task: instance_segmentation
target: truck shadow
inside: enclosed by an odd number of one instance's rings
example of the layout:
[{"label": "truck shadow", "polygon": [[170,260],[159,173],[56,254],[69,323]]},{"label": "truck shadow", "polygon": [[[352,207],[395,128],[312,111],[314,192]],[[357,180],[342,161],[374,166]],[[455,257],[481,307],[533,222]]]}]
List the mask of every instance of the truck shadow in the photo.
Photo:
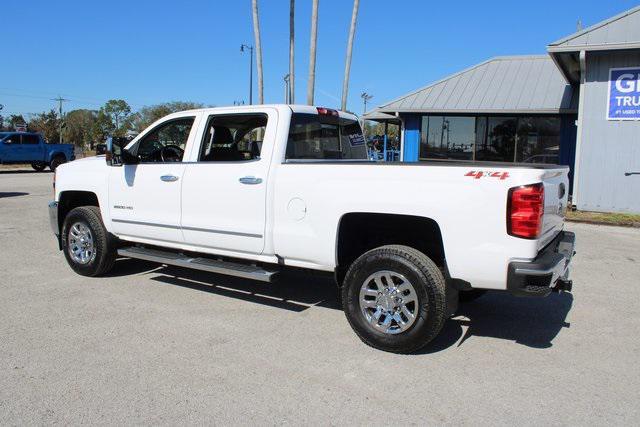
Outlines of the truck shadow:
[{"label": "truck shadow", "polygon": [[230,297],[244,301],[297,312],[301,312],[315,306],[341,310],[338,297],[338,291],[331,277],[319,276],[297,271],[283,271],[277,283],[265,283],[210,273],[169,266],[153,272],[161,274],[155,276],[150,279],[165,284],[180,286],[226,297]]},{"label": "truck shadow", "polygon": [[29,193],[25,192],[0,192],[0,198],[3,198],[16,197],[29,195]]},{"label": "truck shadow", "polygon": [[[553,294],[546,298],[517,298],[503,292],[491,292],[475,301],[461,304],[455,316],[447,320],[439,336],[416,354],[429,354],[464,345],[470,339],[485,337],[511,341],[532,348],[547,348],[552,346],[552,342],[562,329],[571,327],[566,318],[573,304],[573,296],[569,293]],[[115,270],[117,275],[136,274],[149,274],[151,280],[167,285],[178,286],[220,296],[295,312],[302,312],[312,307],[320,307],[337,310],[341,310],[338,291],[331,277],[318,276],[299,271],[284,271],[276,283],[270,284],[176,267],[160,267],[156,264],[122,259]]]},{"label": "truck shadow", "polygon": [[49,170],[41,171],[40,172],[33,170],[13,170],[9,169],[11,170],[0,170],[0,175],[11,174],[40,174],[53,173]]},{"label": "truck shadow", "polygon": [[508,340],[532,348],[548,348],[552,346],[552,342],[562,329],[571,327],[566,318],[573,304],[573,295],[565,292],[557,294],[552,294],[546,298],[522,298],[514,297],[504,292],[491,292],[473,302],[461,303],[455,316],[447,320],[439,336],[419,353],[424,354],[436,353],[453,346],[459,347],[475,337],[487,337]]}]

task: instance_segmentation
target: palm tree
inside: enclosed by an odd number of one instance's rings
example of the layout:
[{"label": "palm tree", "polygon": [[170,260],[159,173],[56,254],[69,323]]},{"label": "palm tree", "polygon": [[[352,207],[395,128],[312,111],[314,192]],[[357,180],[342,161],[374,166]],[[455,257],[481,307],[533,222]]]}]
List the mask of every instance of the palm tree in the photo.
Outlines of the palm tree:
[{"label": "palm tree", "polygon": [[264,103],[263,92],[263,76],[262,55],[260,34],[258,7],[258,0],[252,0],[253,24],[255,43],[256,53],[257,73],[258,95],[258,101],[259,105]]},{"label": "palm tree", "polygon": [[311,32],[310,49],[309,74],[307,92],[307,105],[313,105],[314,101],[315,72],[316,58],[317,33],[318,13],[318,6],[319,0],[313,0],[312,7]]},{"label": "palm tree", "polygon": [[295,0],[290,0],[290,14],[289,18],[290,28],[290,35],[289,58],[289,93],[288,95],[289,103],[294,104],[295,91],[294,82],[295,81],[294,74],[294,18]]},{"label": "palm tree", "polygon": [[357,17],[359,5],[359,0],[354,0],[353,7],[350,29],[348,41],[346,58],[344,74],[343,86],[342,91],[341,110],[346,110],[347,103],[348,91],[349,79],[352,55],[353,43],[355,33]]}]

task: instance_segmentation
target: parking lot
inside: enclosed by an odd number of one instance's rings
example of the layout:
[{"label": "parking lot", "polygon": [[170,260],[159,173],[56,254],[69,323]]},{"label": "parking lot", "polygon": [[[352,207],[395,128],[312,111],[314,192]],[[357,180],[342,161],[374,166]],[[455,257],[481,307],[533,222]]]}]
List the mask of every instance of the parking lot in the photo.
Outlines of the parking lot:
[{"label": "parking lot", "polygon": [[573,266],[574,291],[539,299],[522,299],[495,292],[460,308],[458,315],[447,322],[439,338],[419,354],[402,356],[377,351],[362,344],[351,330],[338,305],[335,287],[329,282],[299,274],[287,274],[281,282],[270,285],[122,259],[109,277],[90,279],[74,274],[58,250],[48,224],[46,204],[52,197],[51,174],[0,170],[0,424],[211,424],[299,424],[553,424],[592,425],[637,423],[640,412],[640,337],[640,230],[576,224],[567,227],[577,233],[577,252]]}]

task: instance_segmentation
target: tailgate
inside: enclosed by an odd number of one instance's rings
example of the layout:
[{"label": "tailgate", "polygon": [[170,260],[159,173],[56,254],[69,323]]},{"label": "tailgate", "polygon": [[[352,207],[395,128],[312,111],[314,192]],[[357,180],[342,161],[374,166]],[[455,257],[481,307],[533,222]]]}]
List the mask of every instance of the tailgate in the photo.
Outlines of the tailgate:
[{"label": "tailgate", "polygon": [[568,172],[568,168],[559,168],[545,171],[542,180],[544,187],[544,209],[542,233],[539,242],[539,248],[546,246],[563,229],[565,216],[568,200],[569,187]]}]

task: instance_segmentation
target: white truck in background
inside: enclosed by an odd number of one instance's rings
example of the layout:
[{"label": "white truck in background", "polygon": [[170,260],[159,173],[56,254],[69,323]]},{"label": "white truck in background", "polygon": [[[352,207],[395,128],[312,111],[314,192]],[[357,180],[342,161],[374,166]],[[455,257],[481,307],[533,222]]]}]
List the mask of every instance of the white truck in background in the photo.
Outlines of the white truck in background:
[{"label": "white truck in background", "polygon": [[446,161],[411,163],[378,163],[369,161],[361,127],[355,115],[319,107],[288,105],[262,105],[183,111],[160,119],[130,142],[109,141],[105,156],[84,159],[60,166],[55,175],[55,200],[49,205],[51,225],[70,267],[79,274],[96,277],[112,269],[117,255],[264,281],[273,281],[283,268],[296,268],[333,273],[341,290],[343,307],[349,323],[360,338],[373,347],[392,352],[412,352],[424,346],[438,334],[446,318],[456,310],[458,298],[473,297],[485,290],[503,290],[518,295],[546,296],[553,290],[571,290],[568,269],[574,250],[574,234],[563,230],[568,184],[568,168],[563,166]]}]

